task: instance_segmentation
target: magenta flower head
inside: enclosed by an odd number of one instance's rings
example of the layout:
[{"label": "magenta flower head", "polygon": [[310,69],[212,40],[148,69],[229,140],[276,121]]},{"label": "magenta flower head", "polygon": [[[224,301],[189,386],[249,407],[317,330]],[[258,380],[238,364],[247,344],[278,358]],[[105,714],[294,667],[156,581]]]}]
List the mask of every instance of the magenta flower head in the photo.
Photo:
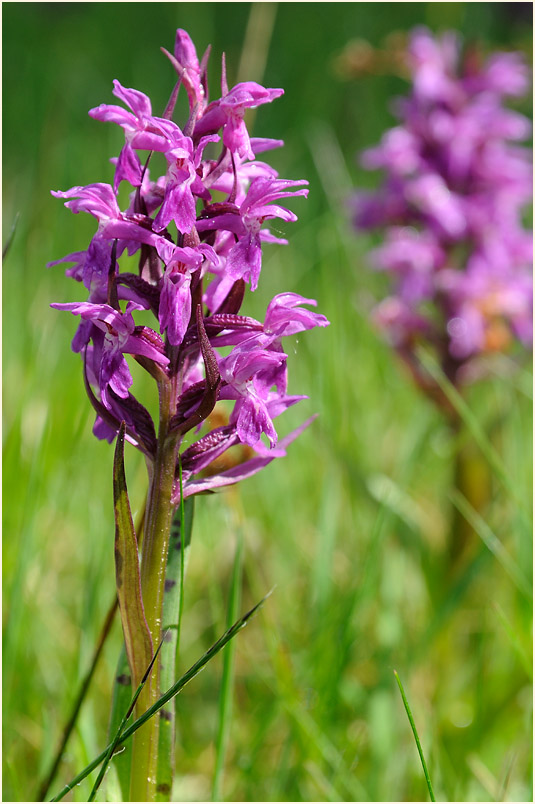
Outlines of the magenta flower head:
[{"label": "magenta flower head", "polygon": [[475,51],[463,51],[458,36],[452,33],[437,37],[421,27],[411,34],[407,57],[413,85],[409,96],[396,102],[398,125],[385,133],[380,144],[362,153],[362,165],[368,169],[381,169],[385,177],[381,188],[375,193],[358,193],[353,200],[354,222],[357,229],[380,230],[383,242],[370,254],[373,266],[391,277],[392,296],[380,303],[374,319],[404,356],[412,362],[414,345],[419,341],[435,345],[450,379],[459,384],[467,374],[463,368],[479,356],[510,347],[517,340],[527,347],[531,341],[532,295],[531,284],[532,234],[523,225],[523,214],[532,192],[531,153],[521,142],[531,135],[529,119],[503,105],[507,96],[520,97],[528,90],[528,70],[520,54],[496,53],[483,61]]},{"label": "magenta flower head", "polygon": [[[287,397],[286,355],[281,340],[303,330],[328,325],[326,318],[301,306],[316,304],[295,294],[280,294],[269,305],[264,325],[239,313],[247,284],[255,291],[260,280],[263,245],[283,242],[269,233],[268,222],[276,218],[289,222],[297,220],[295,213],[278,202],[308,195],[307,181],[281,179],[270,165],[257,160],[256,154],[282,145],[282,141],[251,139],[244,120],[245,111],[279,98],[284,90],[265,88],[251,81],[228,88],[223,67],[222,97],[209,101],[206,77],[207,56],[200,61],[189,35],[179,28],[172,53],[167,53],[179,80],[161,117],[155,115],[149,97],[114,80],[113,93],[122,105],[102,104],[88,112],[95,120],[114,123],[123,129],[126,141],[114,163],[116,172],[110,184],[98,183],[55,193],[73,213],[87,212],[96,218],[99,226],[86,251],[78,251],[50,264],[73,263],[66,273],[83,284],[90,294],[87,302],[51,305],[80,317],[81,323],[72,346],[84,358],[86,385],[97,414],[95,434],[111,441],[124,419],[128,438],[147,453],[155,449],[155,439],[146,437],[149,414],[136,399],[126,355],[143,365],[169,393],[168,428],[179,444],[188,431],[200,432],[198,446],[188,446],[184,488],[185,497],[196,490],[196,472],[204,471],[212,453],[216,457],[236,443],[246,444],[259,456],[253,471],[282,453],[273,419],[301,397]],[[220,400],[228,408],[224,439],[211,435],[209,415]],[[180,87],[187,93],[190,116],[179,125],[171,119]],[[153,150],[165,155],[167,172],[157,179],[149,175],[148,161]],[[123,182],[133,187],[128,209],[119,209],[118,189]],[[137,274],[121,268],[122,255],[139,255]],[[137,311],[153,311],[153,327],[135,325]],[[201,487],[226,485],[229,480],[213,475]]]}]

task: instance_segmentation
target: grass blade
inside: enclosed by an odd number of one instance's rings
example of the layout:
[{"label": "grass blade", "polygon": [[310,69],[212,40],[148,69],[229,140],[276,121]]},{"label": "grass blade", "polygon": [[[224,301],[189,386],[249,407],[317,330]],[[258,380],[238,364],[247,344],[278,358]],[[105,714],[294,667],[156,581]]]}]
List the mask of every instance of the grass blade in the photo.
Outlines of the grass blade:
[{"label": "grass blade", "polygon": [[[107,738],[111,741],[116,733],[121,721],[123,714],[129,706],[132,696],[132,690],[131,675],[125,648],[123,641],[116,669],[113,688],[111,713]],[[131,758],[131,743],[128,743],[122,752],[115,757],[113,767],[117,774],[122,800],[126,801],[128,797],[130,780]]]},{"label": "grass blade", "polygon": [[419,349],[418,356],[424,368],[430,374],[457,412],[471,434],[488,463],[500,480],[502,484],[519,506],[520,510],[525,518],[527,515],[525,502],[520,496],[517,489],[510,478],[510,474],[505,467],[502,460],[486,436],[477,418],[459,392],[448,379],[430,354],[423,349]]},{"label": "grass blade", "polygon": [[401,694],[402,699],[413,733],[420,758],[424,773],[431,801],[434,802],[436,801],[427,767],[421,746],[418,734],[406,696],[403,687],[402,683],[396,670],[393,671]]},{"label": "grass blade", "polygon": [[500,563],[520,592],[528,599],[532,599],[532,591],[530,583],[518,565],[510,555],[504,546],[485,521],[462,494],[455,489],[451,491],[450,496],[454,504],[473,529],[480,537],[484,544]]},{"label": "grass blade", "polygon": [[64,728],[62,738],[49,771],[45,778],[40,784],[36,797],[36,801],[44,801],[49,788],[55,776],[68,740],[73,730],[88,689],[96,668],[98,661],[114,620],[118,605],[117,597],[115,598],[107,613],[92,660],[90,667],[80,686],[79,691],[74,703],[71,714]]},{"label": "grass blade", "polygon": [[[223,660],[223,670],[219,706],[219,723],[216,744],[216,758],[212,792],[212,801],[222,801],[221,792],[224,763],[230,728],[232,704],[232,693],[234,670],[234,656],[235,644],[231,643],[225,648]],[[228,608],[227,624],[230,626],[235,619],[240,605],[242,572],[243,541],[240,535],[235,555]]]},{"label": "grass blade", "polygon": [[[152,717],[170,700],[178,694],[193,678],[197,676],[210,660],[214,658],[239,631],[246,626],[249,621],[263,604],[272,592],[269,592],[262,600],[232,625],[211,647],[166,693],[129,727],[125,729],[116,747],[123,745],[132,735]],[[51,801],[61,801],[65,795],[88,776],[92,771],[96,769],[106,757],[109,746],[62,789]]]}]

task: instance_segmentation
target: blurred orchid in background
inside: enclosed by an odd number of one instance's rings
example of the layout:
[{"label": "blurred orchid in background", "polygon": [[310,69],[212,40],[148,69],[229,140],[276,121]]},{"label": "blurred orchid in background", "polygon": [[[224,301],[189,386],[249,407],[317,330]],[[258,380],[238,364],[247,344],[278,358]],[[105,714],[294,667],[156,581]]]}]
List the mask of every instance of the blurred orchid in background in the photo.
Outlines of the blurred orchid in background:
[{"label": "blurred orchid in background", "polygon": [[532,233],[524,224],[524,215],[532,193],[531,149],[521,144],[531,133],[530,121],[520,113],[504,107],[504,99],[524,97],[529,87],[529,71],[521,55],[514,53],[496,53],[484,60],[476,48],[464,48],[455,32],[434,37],[425,27],[413,30],[406,55],[413,85],[408,97],[396,99],[395,111],[400,123],[385,133],[379,145],[364,152],[360,158],[365,169],[384,171],[383,186],[376,192],[358,192],[352,201],[355,227],[383,232],[383,243],[369,254],[373,267],[391,276],[393,293],[378,305],[373,317],[419,378],[414,352],[417,342],[432,343],[449,380],[459,386],[467,379],[466,366],[480,355],[507,349],[516,339],[528,348],[532,334]]}]

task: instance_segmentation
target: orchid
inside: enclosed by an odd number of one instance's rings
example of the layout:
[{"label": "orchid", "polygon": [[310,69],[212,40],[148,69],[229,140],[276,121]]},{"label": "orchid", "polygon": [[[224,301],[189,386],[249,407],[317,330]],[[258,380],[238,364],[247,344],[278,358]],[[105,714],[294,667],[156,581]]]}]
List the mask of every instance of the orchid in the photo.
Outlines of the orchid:
[{"label": "orchid", "polygon": [[414,369],[414,351],[418,341],[434,345],[447,376],[458,386],[466,380],[468,364],[493,352],[509,349],[516,340],[527,347],[531,344],[532,282],[531,278],[532,234],[524,226],[523,217],[532,189],[531,152],[520,143],[529,136],[531,128],[528,118],[502,105],[506,96],[521,97],[528,88],[528,70],[519,54],[495,53],[484,62],[468,50],[463,59],[460,38],[454,33],[435,38],[424,27],[413,31],[406,56],[413,83],[410,96],[398,100],[395,107],[399,124],[385,133],[380,144],[362,153],[363,167],[385,171],[382,188],[374,193],[358,193],[353,200],[354,222],[357,229],[382,229],[385,239],[370,255],[373,266],[392,277],[393,295],[381,303],[373,316]]},{"label": "orchid", "polygon": [[[281,341],[301,331],[329,325],[326,317],[307,308],[317,303],[294,293],[280,293],[268,304],[264,324],[240,312],[248,282],[252,291],[258,288],[262,266],[262,244],[287,243],[270,232],[265,223],[276,218],[290,223],[298,219],[294,212],[276,203],[283,198],[307,197],[306,180],[282,180],[271,166],[255,157],[283,142],[250,137],[243,117],[246,110],[275,100],[284,92],[247,81],[228,89],[223,65],[222,97],[209,103],[206,76],[207,56],[199,62],[194,45],[185,30],[178,29],[173,54],[166,52],[179,78],[162,117],[154,116],[151,101],[145,94],[114,81],[113,93],[126,107],[103,104],[89,111],[92,119],[121,126],[126,139],[119,155],[111,160],[116,169],[112,184],[101,182],[53,192],[73,213],[87,212],[97,220],[97,230],[86,250],[75,251],[49,264],[73,263],[66,272],[90,293],[87,301],[51,304],[82,319],[71,348],[83,356],[85,388],[96,415],[93,433],[109,443],[118,435],[115,463],[117,590],[132,681],[135,688],[161,640],[166,567],[172,518],[186,498],[241,481],[285,454],[287,446],[305,429],[311,419],[280,440],[274,422],[284,411],[306,397],[288,394],[287,356]],[[148,499],[140,567],[130,516],[119,510],[127,498],[122,463],[124,437],[145,455],[148,467]],[[158,718],[146,725],[148,737],[134,737],[130,787],[131,800],[155,800],[158,759]],[[138,400],[127,358],[136,360],[156,381],[159,397],[158,423]],[[180,86],[185,85],[191,115],[181,128],[171,120]],[[139,698],[140,712],[154,703],[160,694],[159,675],[164,670],[158,667]],[[243,445],[242,459],[223,471],[210,472],[210,466],[232,447]],[[163,153],[167,164],[165,175],[151,179],[148,166],[152,151]],[[127,209],[120,209],[117,192],[124,181],[132,187]],[[135,322],[139,311],[154,315],[153,328]],[[211,416],[217,404],[226,420],[215,427]],[[138,272],[124,266],[124,258],[138,256]],[[220,148],[219,158],[205,158],[206,147]],[[170,796],[169,777],[159,786]],[[164,662],[171,671],[175,661],[168,656]],[[124,561],[129,562],[130,574],[125,581]]]}]

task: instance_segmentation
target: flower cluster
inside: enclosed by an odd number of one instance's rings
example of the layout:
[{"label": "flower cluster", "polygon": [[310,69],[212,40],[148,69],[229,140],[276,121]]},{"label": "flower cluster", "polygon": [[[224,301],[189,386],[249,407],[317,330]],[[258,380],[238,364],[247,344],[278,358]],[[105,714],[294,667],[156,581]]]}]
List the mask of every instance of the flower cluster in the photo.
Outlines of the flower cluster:
[{"label": "flower cluster", "polygon": [[[254,82],[239,83],[229,90],[223,61],[222,96],[209,103],[206,75],[208,51],[200,63],[188,33],[178,29],[173,54],[167,54],[179,78],[162,118],[154,115],[148,96],[115,81],[113,93],[125,106],[103,104],[88,113],[96,120],[116,123],[124,129],[125,143],[115,163],[113,185],[97,183],[53,193],[74,213],[85,211],[96,217],[98,228],[86,251],[74,252],[51,264],[72,263],[66,274],[85,286],[89,295],[86,302],[51,305],[81,317],[72,348],[83,356],[86,390],[97,413],[94,434],[112,442],[124,420],[129,440],[152,460],[157,446],[156,428],[148,411],[131,392],[133,381],[125,355],[132,355],[158,382],[162,407],[162,387],[167,389],[168,432],[182,438],[186,433],[199,430],[219,400],[232,400],[229,422],[208,431],[181,453],[184,496],[238,481],[284,453],[284,448],[307,424],[279,442],[273,420],[287,408],[305,397],[288,395],[286,360],[281,338],[318,326],[327,326],[327,318],[308,309],[317,303],[293,293],[282,293],[269,302],[264,323],[239,313],[247,283],[255,291],[260,276],[263,243],[286,243],[272,235],[264,222],[277,218],[295,222],[296,215],[280,203],[281,199],[307,195],[306,181],[282,180],[274,169],[256,157],[283,142],[249,137],[244,118],[245,111],[278,98],[284,90],[265,88]],[[232,446],[246,444],[250,457],[244,463],[208,477],[206,468]],[[188,95],[189,117],[182,129],[171,119],[181,85]],[[148,165],[154,151],[164,155],[167,165],[166,174],[153,181]],[[154,328],[134,323],[137,311],[151,311],[158,323]],[[128,208],[121,211],[117,198],[123,181],[132,187]],[[119,259],[139,255],[137,273],[119,269]]]},{"label": "flower cluster", "polygon": [[527,345],[531,340],[532,288],[531,274],[532,234],[523,227],[522,213],[532,194],[531,152],[519,143],[530,135],[530,122],[519,113],[503,106],[504,96],[521,97],[528,89],[529,71],[518,53],[494,53],[484,62],[476,51],[462,52],[458,37],[452,33],[435,39],[426,29],[417,29],[411,35],[408,56],[413,88],[408,98],[398,99],[395,109],[400,124],[386,132],[379,145],[362,153],[363,167],[383,170],[386,177],[378,193],[358,193],[354,200],[354,221],[357,229],[383,228],[384,243],[370,254],[375,267],[393,277],[394,293],[377,307],[375,317],[401,352],[410,350],[418,338],[435,344],[450,366],[450,376],[458,381],[458,369],[476,355],[505,348],[514,337]]}]

